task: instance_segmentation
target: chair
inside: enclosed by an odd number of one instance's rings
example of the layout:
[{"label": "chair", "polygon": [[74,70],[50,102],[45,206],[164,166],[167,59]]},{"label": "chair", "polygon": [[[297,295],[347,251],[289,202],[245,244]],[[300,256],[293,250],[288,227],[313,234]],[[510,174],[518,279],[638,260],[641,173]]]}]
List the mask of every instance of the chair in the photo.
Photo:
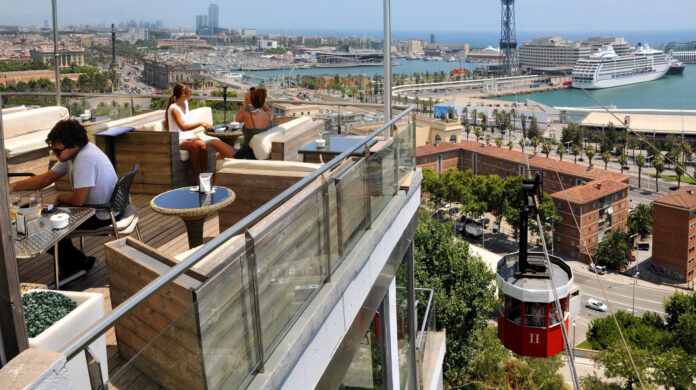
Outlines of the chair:
[{"label": "chair", "polygon": [[[133,170],[127,173],[118,180],[114,188],[110,201],[103,204],[85,204],[82,206],[108,211],[111,219],[112,224],[96,229],[76,229],[68,236],[69,238],[80,237],[81,243],[81,248],[84,252],[84,237],[91,236],[114,236],[117,240],[122,236],[126,236],[131,234],[135,231],[139,240],[142,241],[141,235],[138,225],[139,217],[136,207],[130,203],[130,190],[134,177],[138,170],[139,165],[135,164]],[[119,212],[121,216],[120,220],[116,221],[115,213]]]}]

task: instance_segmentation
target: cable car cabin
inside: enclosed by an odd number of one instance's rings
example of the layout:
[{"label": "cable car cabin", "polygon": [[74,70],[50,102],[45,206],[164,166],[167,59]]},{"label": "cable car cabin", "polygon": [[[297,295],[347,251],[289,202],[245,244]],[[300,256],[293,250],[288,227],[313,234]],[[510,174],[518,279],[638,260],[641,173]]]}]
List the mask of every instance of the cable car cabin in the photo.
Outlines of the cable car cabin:
[{"label": "cable car cabin", "polygon": [[[568,309],[571,291],[574,282],[571,268],[563,260],[556,256],[549,255],[553,276],[553,286],[550,273],[545,264],[543,253],[528,252],[524,257],[517,252],[505,256],[498,262],[496,278],[503,301],[498,313],[498,337],[506,348],[520,355],[530,357],[549,357],[563,351],[564,345],[561,326],[568,330],[569,309]],[[555,288],[561,305],[560,316],[555,303],[553,288]]]}]

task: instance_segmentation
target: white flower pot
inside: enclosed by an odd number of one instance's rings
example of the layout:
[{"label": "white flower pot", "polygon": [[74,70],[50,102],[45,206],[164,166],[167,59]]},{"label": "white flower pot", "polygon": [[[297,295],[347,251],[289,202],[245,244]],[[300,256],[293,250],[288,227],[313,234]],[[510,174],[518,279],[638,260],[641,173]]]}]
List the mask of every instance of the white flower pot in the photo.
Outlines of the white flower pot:
[{"label": "white flower pot", "polygon": [[[27,339],[31,348],[53,351],[57,352],[64,347],[76,337],[102,318],[104,314],[104,296],[99,293],[95,293],[64,291],[53,291],[64,295],[76,302],[77,306],[74,310],[35,337]],[[65,364],[70,376],[70,381],[72,388],[78,390],[91,388],[84,351]],[[91,349],[100,363],[104,383],[108,378],[108,373],[105,335],[91,344]],[[32,290],[31,292],[46,290]]]}]

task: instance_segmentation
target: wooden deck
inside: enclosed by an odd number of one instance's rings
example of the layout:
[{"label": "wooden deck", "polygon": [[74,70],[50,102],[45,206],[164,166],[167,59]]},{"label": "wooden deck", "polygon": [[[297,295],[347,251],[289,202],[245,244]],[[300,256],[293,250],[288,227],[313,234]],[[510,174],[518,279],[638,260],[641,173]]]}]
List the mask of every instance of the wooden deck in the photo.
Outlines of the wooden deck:
[{"label": "wooden deck", "polygon": [[[174,255],[189,249],[185,226],[182,220],[177,217],[165,216],[154,212],[149,205],[153,195],[134,194],[131,198],[139,213],[140,219],[139,225],[143,241],[165,254]],[[111,311],[111,305],[108,284],[108,278],[103,245],[114,238],[110,237],[86,237],[85,242],[85,254],[99,258],[97,263],[87,274],[62,287],[63,290],[97,292],[102,293],[105,297],[105,312]],[[24,282],[50,284],[53,280],[53,257],[47,253],[32,259],[18,261],[19,279]],[[114,332],[112,328],[107,334],[107,347],[108,363],[110,376],[115,372],[125,363],[118,353]],[[206,220],[204,228],[204,242],[218,235],[219,231],[217,214],[213,214]],[[42,191],[43,203],[51,203],[55,197],[56,191],[51,187]],[[75,246],[79,249],[79,239],[73,239]]]}]

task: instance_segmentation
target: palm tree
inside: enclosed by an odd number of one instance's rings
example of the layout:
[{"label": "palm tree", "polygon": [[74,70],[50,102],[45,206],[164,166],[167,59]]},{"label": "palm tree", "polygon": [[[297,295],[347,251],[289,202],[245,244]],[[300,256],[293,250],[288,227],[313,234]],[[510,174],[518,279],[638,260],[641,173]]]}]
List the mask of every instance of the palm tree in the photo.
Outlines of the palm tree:
[{"label": "palm tree", "polygon": [[511,150],[512,150],[514,146],[514,143],[510,140],[511,141],[508,141],[507,145],[510,151]]},{"label": "palm tree", "polygon": [[468,126],[469,119],[468,118],[468,108],[466,107],[464,107],[462,111],[462,124],[466,126]]},{"label": "palm tree", "polygon": [[495,142],[496,146],[501,147],[503,143],[503,138],[501,137],[497,137],[495,140]]},{"label": "palm tree", "polygon": [[533,147],[534,155],[536,155],[536,150],[539,144],[539,141],[537,137],[532,137],[532,138],[530,141],[530,142]]},{"label": "palm tree", "polygon": [[482,133],[481,129],[480,128],[476,128],[474,131],[474,133],[476,137],[476,141],[479,142],[479,138],[481,137]]},{"label": "palm tree", "polygon": [[562,158],[563,156],[566,152],[566,150],[563,144],[559,144],[556,150],[556,152],[559,156],[560,161],[562,161]]},{"label": "palm tree", "polygon": [[605,164],[605,170],[607,170],[608,163],[611,161],[611,153],[608,151],[604,151],[606,152],[603,152],[601,157]]},{"label": "palm tree", "polygon": [[655,176],[656,184],[656,191],[659,191],[658,182],[659,176],[664,170],[665,166],[663,158],[661,154],[660,153],[656,153],[652,160],[652,165],[654,168],[656,172]]},{"label": "palm tree", "polygon": [[618,161],[621,167],[621,172],[623,175],[624,167],[627,163],[628,158],[627,157],[625,154],[621,154],[618,158]]},{"label": "palm tree", "polygon": [[641,188],[641,170],[645,163],[645,157],[641,154],[639,154],[635,159],[635,164],[637,165],[639,172],[639,188]]},{"label": "palm tree", "polygon": [[481,127],[484,132],[486,130],[487,122],[487,115],[483,112],[479,113],[479,115],[481,121]]},{"label": "palm tree", "polygon": [[546,155],[547,159],[552,150],[552,146],[553,146],[550,142],[546,141],[545,140],[542,144],[542,153]]},{"label": "palm tree", "polygon": [[465,131],[467,138],[467,142],[468,140],[469,134],[470,134],[472,129],[471,126],[472,125],[466,124],[465,127]]},{"label": "palm tree", "polygon": [[488,133],[485,137],[486,146],[487,145],[489,144],[491,139],[491,135],[489,134]]},{"label": "palm tree", "polygon": [[678,181],[678,186],[676,187],[680,188],[681,176],[685,173],[685,169],[684,165],[680,162],[675,162],[675,164],[674,168]]},{"label": "palm tree", "polygon": [[593,158],[596,154],[595,148],[591,145],[590,145],[585,149],[585,153],[588,158],[589,163],[589,167],[592,167],[592,160]]},{"label": "palm tree", "polygon": [[477,116],[478,114],[476,109],[475,108],[472,112],[473,126],[476,127],[477,125]]}]

